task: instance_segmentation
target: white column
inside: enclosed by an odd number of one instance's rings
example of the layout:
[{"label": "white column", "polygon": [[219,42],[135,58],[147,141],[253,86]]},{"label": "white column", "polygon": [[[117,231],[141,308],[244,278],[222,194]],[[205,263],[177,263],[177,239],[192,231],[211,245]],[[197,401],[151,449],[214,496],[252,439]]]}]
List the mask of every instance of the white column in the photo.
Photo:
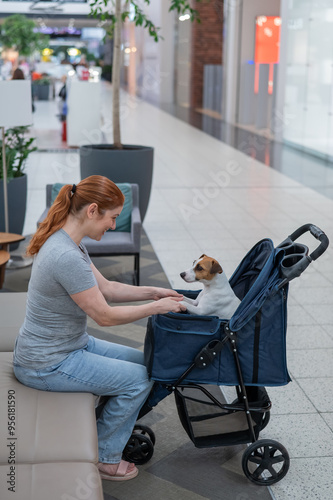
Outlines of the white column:
[{"label": "white column", "polygon": [[279,64],[276,81],[274,81],[274,86],[276,83],[276,88],[274,91],[274,106],[271,127],[272,131],[274,134],[275,140],[282,142],[283,137],[284,117],[285,87],[286,76],[287,58],[288,30],[288,6],[289,0],[281,0],[280,9],[281,24],[280,39],[280,45]]},{"label": "white column", "polygon": [[223,91],[222,102],[222,115],[225,121],[232,123],[236,122],[238,102],[239,60],[241,16],[243,5],[242,0],[230,0],[224,3],[224,29],[225,33],[223,43],[223,80],[222,87]]},{"label": "white column", "polygon": [[159,41],[159,56],[160,78],[160,102],[167,103],[174,103],[174,60],[175,44],[174,40],[175,30],[175,16],[174,12],[169,12],[170,2],[160,1],[161,5],[161,33],[164,39]]}]

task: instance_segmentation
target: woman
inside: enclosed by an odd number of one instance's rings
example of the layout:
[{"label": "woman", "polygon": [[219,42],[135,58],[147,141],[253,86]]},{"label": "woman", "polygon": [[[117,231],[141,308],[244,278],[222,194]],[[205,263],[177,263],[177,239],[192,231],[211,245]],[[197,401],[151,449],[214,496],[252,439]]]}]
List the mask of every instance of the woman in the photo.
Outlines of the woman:
[{"label": "woman", "polygon": [[[99,468],[102,478],[113,480],[126,480],[135,477],[138,471],[135,465],[121,460],[123,450],[130,436],[139,412],[152,387],[144,364],[143,353],[137,350],[97,339],[86,334],[87,314],[101,326],[110,326],[130,323],[153,314],[162,314],[170,311],[178,312],[184,309],[180,302],[183,297],[173,290],[150,287],[136,287],[106,280],[93,265],[81,241],[84,235],[99,241],[107,229],[115,229],[117,218],[122,211],[124,196],[118,187],[109,179],[99,176],[92,176],[83,180],[77,185],[65,185],[60,191],[46,218],[40,225],[28,246],[27,254],[35,256],[28,290],[26,316],[17,339],[14,354],[14,372],[19,381],[28,386],[42,390],[66,392],[89,392],[99,395],[109,396],[97,423],[99,444]],[[146,301],[153,300],[142,305],[110,306],[108,302]]]}]

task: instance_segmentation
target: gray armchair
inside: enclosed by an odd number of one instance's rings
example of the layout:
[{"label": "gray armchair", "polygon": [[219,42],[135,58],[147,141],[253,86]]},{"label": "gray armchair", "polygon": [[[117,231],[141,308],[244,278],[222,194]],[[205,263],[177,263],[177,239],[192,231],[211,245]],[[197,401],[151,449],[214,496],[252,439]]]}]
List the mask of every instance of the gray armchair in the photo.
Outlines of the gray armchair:
[{"label": "gray armchair", "polygon": [[[142,225],[139,207],[139,189],[137,184],[128,184],[127,186],[131,192],[131,203],[129,207],[130,213],[130,231],[115,230],[106,232],[99,242],[88,237],[83,238],[82,242],[86,247],[90,256],[112,256],[125,255],[134,256],[134,284],[140,285],[140,259],[141,231]],[[55,185],[49,184],[46,187],[46,208],[37,223],[37,225],[44,220],[52,203],[54,195],[53,191],[56,186],[59,190],[62,185],[58,184]],[[124,192],[123,184],[117,184]]]}]

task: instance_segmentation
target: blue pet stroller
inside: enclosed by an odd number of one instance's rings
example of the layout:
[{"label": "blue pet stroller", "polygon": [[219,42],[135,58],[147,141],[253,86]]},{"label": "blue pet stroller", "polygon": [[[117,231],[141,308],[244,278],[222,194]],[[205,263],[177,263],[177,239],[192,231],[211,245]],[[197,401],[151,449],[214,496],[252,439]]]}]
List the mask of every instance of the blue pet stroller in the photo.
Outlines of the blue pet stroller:
[{"label": "blue pet stroller", "polygon": [[[140,414],[139,419],[168,394],[174,393],[181,424],[196,447],[210,447],[252,443],[244,451],[242,463],[244,475],[257,485],[270,485],[282,479],[289,469],[289,456],[287,451],[279,442],[268,439],[258,439],[260,431],[268,424],[271,405],[265,386],[284,386],[291,380],[288,373],[286,358],[287,301],[289,282],[300,275],[312,261],[316,260],[328,247],[328,238],[319,228],[309,223],[301,227],[275,248],[271,239],[262,239],[246,255],[231,278],[230,283],[241,303],[230,321],[211,316],[197,316],[186,313],[158,315],[149,317],[145,342],[145,355],[149,374],[155,382],[153,390]],[[124,452],[124,458],[138,464],[146,463],[153,454],[155,436],[149,427],[137,424]],[[309,256],[309,247],[294,241],[308,231],[321,243]],[[227,403],[220,386],[234,386],[236,398],[232,403]],[[194,298],[199,292],[179,290],[185,295]]]}]

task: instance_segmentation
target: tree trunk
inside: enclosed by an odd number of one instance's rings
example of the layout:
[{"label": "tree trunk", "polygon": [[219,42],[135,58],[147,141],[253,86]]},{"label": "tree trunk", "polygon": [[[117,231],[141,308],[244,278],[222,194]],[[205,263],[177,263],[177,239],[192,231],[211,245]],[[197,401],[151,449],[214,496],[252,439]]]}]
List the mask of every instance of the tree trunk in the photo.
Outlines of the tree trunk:
[{"label": "tree trunk", "polygon": [[113,60],[112,75],[113,99],[113,132],[114,146],[118,149],[122,149],[120,133],[120,73],[121,51],[121,26],[122,22],[121,15],[121,0],[116,0],[115,9],[115,15],[117,20],[115,24],[114,35]]}]

